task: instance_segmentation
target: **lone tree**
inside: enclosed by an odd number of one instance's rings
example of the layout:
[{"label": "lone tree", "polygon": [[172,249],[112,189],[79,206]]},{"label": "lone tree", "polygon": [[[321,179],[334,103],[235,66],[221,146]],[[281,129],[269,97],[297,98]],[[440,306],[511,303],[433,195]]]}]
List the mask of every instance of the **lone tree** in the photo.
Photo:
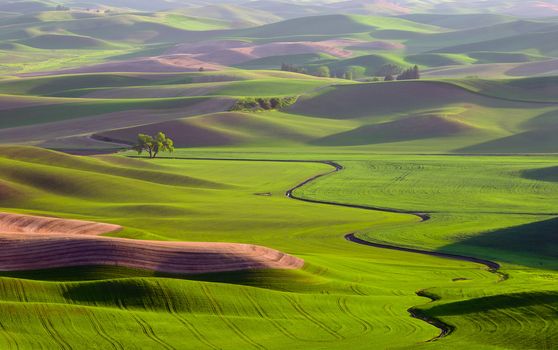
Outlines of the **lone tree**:
[{"label": "lone tree", "polygon": [[155,158],[159,152],[174,152],[174,145],[173,140],[169,138],[162,132],[158,132],[154,137],[142,133],[138,134],[137,143],[133,148],[135,150],[140,154],[144,151],[148,152],[150,158]]}]

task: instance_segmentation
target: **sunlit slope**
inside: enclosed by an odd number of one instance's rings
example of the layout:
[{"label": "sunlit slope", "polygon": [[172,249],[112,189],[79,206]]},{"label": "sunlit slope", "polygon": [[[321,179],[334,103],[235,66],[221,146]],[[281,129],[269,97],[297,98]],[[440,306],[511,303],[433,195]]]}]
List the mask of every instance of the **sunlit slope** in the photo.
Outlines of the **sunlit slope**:
[{"label": "sunlit slope", "polygon": [[[319,78],[288,72],[231,70],[224,72],[212,72],[157,74],[133,73],[59,75],[44,77],[6,79],[0,82],[1,100],[5,102],[1,125],[4,142],[36,142],[98,133],[122,141],[133,142],[138,132],[163,131],[175,138],[180,147],[239,145],[303,145],[315,147],[338,147],[374,149],[380,151],[401,152],[520,153],[552,153],[558,151],[554,135],[558,124],[555,118],[558,102],[555,97],[556,81],[553,77],[495,80],[481,79],[459,79],[362,83],[336,79]],[[278,98],[299,96],[298,102],[282,111],[258,111],[244,110],[237,113],[212,115],[230,110],[235,100],[253,97]],[[64,149],[64,145],[80,148],[97,147],[88,140],[70,142],[62,140],[48,143],[49,147]]]},{"label": "sunlit slope", "polygon": [[[509,275],[508,279],[482,291],[476,290],[468,301],[456,301],[468,287],[469,280],[462,281],[461,288],[434,288],[426,290],[431,296],[441,298],[441,303],[428,308],[428,312],[457,327],[446,340],[429,347],[444,349],[451,345],[489,349],[551,348],[557,337],[555,318],[551,316],[558,306],[558,292],[555,283],[558,260],[555,249],[557,243],[555,233],[557,226],[555,204],[558,198],[558,187],[556,181],[556,157],[511,157],[401,156],[361,156],[359,160],[345,160],[343,172],[303,187],[297,194],[305,198],[409,210],[430,214],[431,219],[418,225],[408,224],[390,228],[376,228],[360,234],[362,238],[377,242],[423,248],[480,257],[487,257],[504,262],[503,272]],[[545,329],[544,333],[535,330]]]},{"label": "sunlit slope", "polygon": [[201,40],[209,36],[211,31],[231,28],[229,23],[212,19],[204,19],[166,12],[150,13],[136,13],[80,11],[52,11],[14,16],[6,19],[0,33],[1,70],[5,73],[20,73],[71,68],[114,60],[129,59],[135,57],[161,55],[174,44],[185,41]]},{"label": "sunlit slope", "polygon": [[36,272],[4,273],[2,299],[3,316],[13,312],[15,316],[1,318],[5,331],[0,338],[5,347],[33,348],[62,346],[80,348],[86,340],[89,347],[182,347],[188,343],[200,348],[282,348],[286,344],[296,347],[318,348],[326,344],[330,348],[373,346],[410,347],[434,337],[439,331],[427,323],[410,317],[407,310],[410,306],[425,303],[427,299],[416,297],[414,291],[434,285],[452,287],[452,279],[467,277],[472,288],[487,288],[496,282],[496,277],[474,264],[358,246],[343,239],[344,233],[372,226],[384,227],[417,221],[414,217],[297,202],[284,196],[284,190],[311,175],[329,170],[326,165],[301,163],[165,160],[148,161],[110,156],[95,158],[76,157],[32,148],[3,148],[2,153],[3,188],[20,191],[17,197],[0,199],[4,211],[20,211],[117,223],[126,227],[118,235],[127,237],[176,240],[250,242],[282,248],[306,260],[303,271],[268,271],[237,274],[197,276],[191,280],[163,278],[148,271],[138,271],[112,267],[70,268]]},{"label": "sunlit slope", "polygon": [[277,23],[269,24],[264,26],[237,31],[239,36],[258,38],[283,38],[301,36],[333,36],[333,37],[345,34],[372,32],[376,30],[411,30],[419,32],[430,32],[438,30],[438,27],[413,22],[397,18],[367,16],[349,15],[337,15],[313,16],[293,19]]},{"label": "sunlit slope", "polygon": [[[350,131],[332,135],[312,142],[322,145],[345,146],[389,143],[392,150],[405,149],[417,151],[421,149],[489,153],[523,153],[556,152],[558,146],[550,136],[557,126],[554,116],[556,108],[551,92],[557,89],[552,78],[502,81],[489,81],[467,80],[452,82],[431,81],[361,84],[338,86],[321,90],[314,95],[302,97],[297,104],[290,108],[289,112],[313,117],[339,120],[358,121],[361,125]],[[500,146],[500,140],[511,140]]]},{"label": "sunlit slope", "polygon": [[[233,71],[214,73],[209,72],[160,74],[132,73],[59,75],[44,77],[6,79],[0,83],[0,99],[3,103],[3,114],[0,120],[3,143],[24,142],[37,142],[65,137],[86,136],[92,133],[164,122],[192,116],[229,110],[237,99],[253,96],[272,98],[294,97],[339,81],[286,72],[260,71],[245,72]],[[83,147],[90,147],[90,140],[83,140]],[[56,143],[69,144],[65,140]]]}]

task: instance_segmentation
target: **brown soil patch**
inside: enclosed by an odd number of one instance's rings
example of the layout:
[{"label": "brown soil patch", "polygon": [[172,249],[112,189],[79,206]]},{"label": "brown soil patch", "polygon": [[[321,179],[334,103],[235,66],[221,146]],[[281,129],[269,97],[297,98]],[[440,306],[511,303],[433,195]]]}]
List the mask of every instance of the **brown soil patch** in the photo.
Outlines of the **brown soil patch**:
[{"label": "brown soil patch", "polygon": [[203,54],[196,56],[196,58],[204,61],[211,62],[224,65],[233,65],[241,63],[255,59],[260,57],[249,52],[250,48],[234,48],[232,49],[220,50],[208,53]]},{"label": "brown soil patch", "polygon": [[340,48],[332,44],[332,41],[328,42],[280,42],[265,44],[262,45],[235,49],[237,52],[241,52],[258,57],[265,57],[281,55],[287,55],[311,53],[325,53],[342,58],[346,58],[351,56],[351,52]]},{"label": "brown soil patch", "polygon": [[7,271],[41,269],[72,266],[101,265],[109,265],[151,270],[170,273],[189,274],[259,269],[297,269],[303,267],[303,260],[270,248],[248,244],[191,242],[147,241],[97,236],[103,233],[112,232],[121,228],[117,225],[107,224],[85,221],[2,213],[0,219],[0,243],[3,248],[0,252],[0,269]]},{"label": "brown soil patch", "polygon": [[186,43],[177,45],[167,51],[166,54],[204,54],[234,48],[250,46],[250,44],[246,42],[237,40],[221,40],[219,41],[213,41],[197,43]]},{"label": "brown soil patch", "polygon": [[383,41],[375,41],[371,42],[366,42],[354,44],[347,47],[348,49],[365,50],[397,50],[404,49],[405,45],[401,43],[397,42]]},{"label": "brown soil patch", "polygon": [[342,48],[359,42],[354,40],[344,39],[337,39],[315,42],[276,42],[259,45],[252,45],[243,41],[233,40],[227,40],[204,43],[192,44],[181,44],[174,47],[167,52],[170,54],[186,54],[191,55],[192,59],[224,65],[233,65],[259,58],[272,56],[314,53],[326,53],[337,57],[344,58],[350,57],[352,53]]}]

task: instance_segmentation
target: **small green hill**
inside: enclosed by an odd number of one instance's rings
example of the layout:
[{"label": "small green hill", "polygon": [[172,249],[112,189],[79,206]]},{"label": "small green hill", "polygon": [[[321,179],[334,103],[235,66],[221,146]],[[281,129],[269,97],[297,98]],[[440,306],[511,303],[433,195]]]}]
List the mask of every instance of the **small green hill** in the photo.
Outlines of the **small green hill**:
[{"label": "small green hill", "polygon": [[406,61],[416,64],[429,67],[434,67],[456,65],[465,65],[475,63],[475,60],[465,55],[455,54],[445,54],[429,53],[420,54],[410,55],[405,57]]},{"label": "small green hill", "polygon": [[438,52],[455,53],[464,53],[480,51],[490,51],[492,50],[500,52],[514,52],[527,51],[541,55],[558,55],[558,49],[553,42],[558,34],[558,31],[554,30],[555,31],[549,31],[529,33],[510,36],[491,40],[487,40],[473,43],[447,47],[437,50]]},{"label": "small green hill", "polygon": [[195,17],[207,19],[217,20],[229,23],[232,26],[237,28],[246,27],[252,27],[281,21],[283,18],[267,11],[244,7],[242,5],[228,4],[212,4],[207,6],[173,10],[173,12]]},{"label": "small green hill", "polygon": [[476,63],[480,64],[489,63],[512,63],[529,62],[547,59],[548,57],[533,54],[518,52],[491,52],[488,51],[484,52],[470,52],[466,55],[476,60]]},{"label": "small green hill", "polygon": [[553,102],[558,103],[558,77],[536,77],[532,78],[510,79],[495,80],[473,79],[451,80],[455,83],[472,91],[485,95],[506,99],[510,99],[522,101],[541,102]]},{"label": "small green hill", "polygon": [[454,136],[460,134],[473,133],[476,128],[461,121],[437,115],[426,115],[404,118],[389,122],[364,125],[350,131],[332,135],[313,141],[312,144],[327,146],[345,146],[368,145],[406,141]]},{"label": "small green hill", "polygon": [[434,109],[453,104],[467,103],[498,107],[507,102],[482,96],[455,85],[444,82],[434,81],[407,81],[400,82],[356,84],[339,86],[321,90],[315,95],[302,98],[290,110],[295,113],[338,119],[360,118],[377,115],[407,113],[417,113],[418,111]]},{"label": "small green hill", "polygon": [[418,14],[402,15],[398,17],[415,22],[441,27],[455,29],[468,29],[476,27],[484,27],[497,24],[509,22],[514,20],[514,17],[502,15],[485,13],[465,14],[454,14],[450,15],[444,14],[426,14],[422,13]]},{"label": "small green hill", "polygon": [[544,40],[537,40],[534,42],[521,41],[529,38],[522,36],[531,34],[535,36],[540,33],[547,32],[557,25],[556,21],[514,20],[516,21],[506,22],[488,26],[475,28],[475,27],[462,30],[455,30],[438,33],[428,33],[414,37],[410,37],[407,45],[411,51],[425,52],[428,51],[448,53],[465,53],[473,51],[510,51],[509,49],[505,49],[501,46],[509,45],[515,41],[524,45],[531,45],[542,42]]},{"label": "small green hill", "polygon": [[52,2],[48,1],[40,0],[42,1],[3,1],[0,5],[0,11],[4,12],[19,13],[23,14],[43,11],[55,8],[56,4]]},{"label": "small green hill", "polygon": [[53,49],[88,49],[92,50],[116,48],[116,46],[110,43],[97,39],[91,37],[74,35],[50,34],[45,34],[43,35],[38,35],[26,40],[21,41],[22,44],[35,48],[52,50]]},{"label": "small green hill", "polygon": [[553,128],[549,128],[525,131],[517,134],[467,147],[455,151],[462,153],[487,153],[491,154],[498,153],[558,153],[558,144],[556,136],[558,132],[558,127]]},{"label": "small green hill", "polygon": [[345,34],[363,33],[370,32],[377,30],[405,30],[421,32],[430,32],[438,29],[435,27],[421,24],[397,18],[375,17],[369,16],[347,15],[326,15],[322,16],[314,16],[292,19],[255,28],[248,29],[236,32],[238,36],[261,38],[274,38],[315,35],[326,36],[335,36]]},{"label": "small green hill", "polygon": [[251,60],[235,66],[239,68],[250,69],[278,69],[283,63],[299,66],[303,66],[317,64],[323,61],[326,62],[336,60],[335,57],[327,54],[319,53],[310,53],[306,54],[283,55],[266,57]]}]

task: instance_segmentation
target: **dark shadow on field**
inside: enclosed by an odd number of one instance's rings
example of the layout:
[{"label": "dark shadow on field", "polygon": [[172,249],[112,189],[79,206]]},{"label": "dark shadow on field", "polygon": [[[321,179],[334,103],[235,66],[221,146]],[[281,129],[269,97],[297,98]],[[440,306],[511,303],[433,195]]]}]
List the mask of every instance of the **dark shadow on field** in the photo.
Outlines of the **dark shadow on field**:
[{"label": "dark shadow on field", "polygon": [[531,130],[494,140],[455,150],[456,153],[554,153],[558,152],[558,144],[556,141],[556,135],[558,131],[556,126],[551,128],[544,128]]},{"label": "dark shadow on field", "polygon": [[399,82],[376,84],[354,84],[337,86],[319,95],[308,98],[302,98],[294,105],[287,109],[293,113],[316,117],[338,119],[350,119],[383,115],[410,114],[420,111],[438,110],[449,105],[459,105],[466,108],[475,105],[491,108],[505,108],[524,109],[541,108],[539,104],[521,102],[480,95],[450,83],[429,81],[399,81]]},{"label": "dark shadow on field", "polygon": [[533,223],[511,227],[481,234],[441,248],[440,251],[445,252],[468,252],[483,251],[485,255],[489,253],[491,258],[519,265],[531,267],[558,270],[558,217]]},{"label": "dark shadow on field", "polygon": [[341,146],[375,144],[416,140],[440,137],[446,137],[474,130],[474,128],[455,120],[436,115],[425,115],[421,116],[413,116],[389,122],[362,126],[352,130],[328,136],[311,142],[311,144],[333,146]]},{"label": "dark shadow on field", "polygon": [[558,110],[552,110],[541,114],[525,122],[522,126],[528,129],[552,128],[556,128],[558,125]]},{"label": "dark shadow on field", "polygon": [[124,279],[120,280],[111,280],[82,283],[73,284],[67,287],[63,293],[64,298],[82,304],[86,304],[112,306],[116,307],[121,306],[126,308],[131,307],[145,307],[146,300],[151,300],[153,295],[157,295],[154,286],[144,280],[130,279]]},{"label": "dark shadow on field", "polygon": [[[115,283],[119,281],[138,280],[145,278],[165,278],[195,281],[233,284],[278,290],[284,290],[283,286],[295,283],[301,286],[317,282],[313,279],[314,275],[298,270],[275,270],[269,269],[238,271],[189,275],[165,273],[153,271],[114,266],[78,266],[38,270],[20,271],[0,271],[0,277],[20,278],[28,280],[62,282],[106,282],[111,281]],[[133,284],[117,287],[123,292],[129,292],[133,295],[140,295],[145,291]],[[70,289],[68,291],[68,297],[75,298],[80,298],[88,293],[86,289]],[[96,288],[90,286],[86,288]]]},{"label": "dark shadow on field", "polygon": [[492,310],[505,309],[509,309],[521,307],[530,307],[539,305],[547,307],[551,306],[556,310],[558,307],[558,292],[527,292],[523,293],[516,293],[496,295],[477,298],[438,305],[432,307],[428,309],[428,314],[435,317],[459,315],[486,312]]},{"label": "dark shadow on field", "polygon": [[554,166],[552,167],[548,167],[536,169],[532,169],[522,172],[522,177],[529,179],[540,181],[554,182],[558,182],[558,166]]}]

